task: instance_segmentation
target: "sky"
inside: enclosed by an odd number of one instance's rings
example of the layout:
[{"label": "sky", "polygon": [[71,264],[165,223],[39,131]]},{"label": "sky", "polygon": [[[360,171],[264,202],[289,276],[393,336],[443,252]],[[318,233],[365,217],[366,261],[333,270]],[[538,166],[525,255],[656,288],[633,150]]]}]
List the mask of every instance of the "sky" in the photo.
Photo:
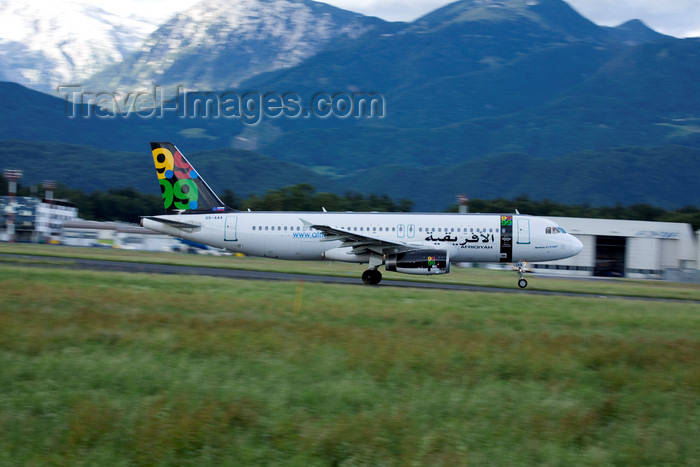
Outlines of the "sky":
[{"label": "sky", "polygon": [[[678,37],[700,37],[700,0],[568,0],[569,4],[581,14],[596,24],[608,26],[616,26],[632,19],[640,19],[657,32]],[[367,15],[376,16],[389,21],[410,21],[451,2],[444,0],[326,0],[325,3]],[[107,10],[120,10],[125,13],[136,11],[153,17],[158,16],[164,21],[175,12],[194,4],[198,0],[121,0],[117,2],[100,0],[82,0],[88,3],[93,3]]]},{"label": "sky", "polygon": [[[616,26],[632,19],[639,19],[658,32],[679,37],[700,37],[700,0],[565,0],[578,12],[596,24],[607,26]],[[341,8],[381,17],[386,20],[398,20],[409,21],[451,2],[443,0],[329,0],[324,2]]]}]

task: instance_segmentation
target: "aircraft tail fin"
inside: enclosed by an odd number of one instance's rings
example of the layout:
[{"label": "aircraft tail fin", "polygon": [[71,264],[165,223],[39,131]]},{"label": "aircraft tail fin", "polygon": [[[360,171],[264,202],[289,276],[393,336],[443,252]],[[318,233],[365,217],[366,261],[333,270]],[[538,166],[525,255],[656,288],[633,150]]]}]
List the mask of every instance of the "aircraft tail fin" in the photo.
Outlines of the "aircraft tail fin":
[{"label": "aircraft tail fin", "polygon": [[211,189],[199,174],[176,147],[173,143],[165,142],[151,142],[152,154],[163,198],[165,208],[168,214],[189,213],[230,212],[234,210],[225,205]]}]

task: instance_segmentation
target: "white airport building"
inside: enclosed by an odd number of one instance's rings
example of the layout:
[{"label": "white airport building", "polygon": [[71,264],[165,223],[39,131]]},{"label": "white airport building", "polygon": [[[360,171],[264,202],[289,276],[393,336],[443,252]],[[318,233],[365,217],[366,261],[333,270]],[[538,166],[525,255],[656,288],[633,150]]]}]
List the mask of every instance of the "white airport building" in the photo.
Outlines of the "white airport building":
[{"label": "white airport building", "polygon": [[0,201],[0,241],[8,241],[42,243],[48,243],[57,239],[65,222],[77,219],[78,211],[74,204],[61,200],[43,199],[32,197],[15,197],[1,196]]},{"label": "white airport building", "polygon": [[135,250],[158,251],[171,251],[181,244],[176,238],[155,232],[136,225],[118,222],[106,222],[79,220],[75,220],[64,223],[59,243],[69,246],[92,247],[108,247]]},{"label": "white airport building", "polygon": [[581,240],[584,247],[580,254],[571,258],[544,263],[535,263],[528,266],[535,272],[584,276],[652,278],[680,281],[700,282],[700,229],[695,235],[690,224],[678,223],[628,220],[578,218],[567,217],[547,217]]}]

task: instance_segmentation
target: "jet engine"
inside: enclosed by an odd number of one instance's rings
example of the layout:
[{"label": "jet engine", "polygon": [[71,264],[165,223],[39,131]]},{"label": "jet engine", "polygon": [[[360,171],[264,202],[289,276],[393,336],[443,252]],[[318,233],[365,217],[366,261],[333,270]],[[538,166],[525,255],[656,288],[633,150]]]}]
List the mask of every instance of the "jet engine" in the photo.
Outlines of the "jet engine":
[{"label": "jet engine", "polygon": [[385,261],[385,267],[387,271],[392,271],[402,273],[420,275],[424,275],[445,274],[450,272],[449,256],[447,251],[443,250],[412,250],[408,251],[387,255]]}]

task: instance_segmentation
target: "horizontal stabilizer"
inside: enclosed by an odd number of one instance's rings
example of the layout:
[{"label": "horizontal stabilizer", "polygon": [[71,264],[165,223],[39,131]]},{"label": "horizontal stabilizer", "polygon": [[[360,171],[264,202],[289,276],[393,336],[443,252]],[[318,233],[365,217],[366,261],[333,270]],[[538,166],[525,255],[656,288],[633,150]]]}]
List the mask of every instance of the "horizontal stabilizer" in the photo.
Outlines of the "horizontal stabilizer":
[{"label": "horizontal stabilizer", "polygon": [[167,219],[154,216],[145,216],[142,218],[146,219],[164,224],[177,229],[182,230],[186,230],[193,231],[201,228],[201,225],[197,224],[177,221],[171,219]]}]

